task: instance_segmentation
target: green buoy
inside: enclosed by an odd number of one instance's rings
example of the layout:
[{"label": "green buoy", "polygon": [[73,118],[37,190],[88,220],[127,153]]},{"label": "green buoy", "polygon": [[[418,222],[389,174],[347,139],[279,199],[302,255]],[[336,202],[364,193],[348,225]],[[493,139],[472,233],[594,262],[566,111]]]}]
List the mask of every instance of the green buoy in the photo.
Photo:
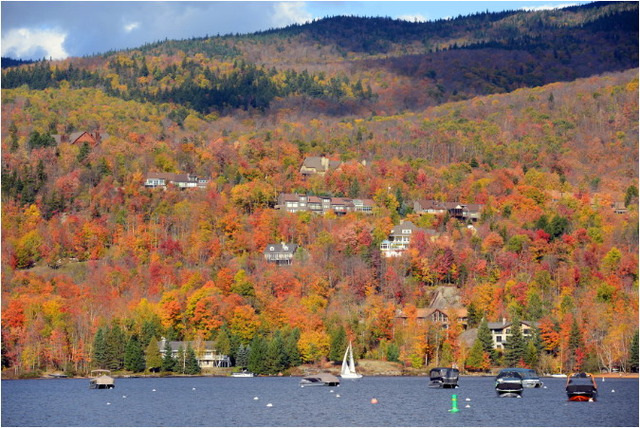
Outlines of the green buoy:
[{"label": "green buoy", "polygon": [[451,399],[451,409],[448,411],[454,413],[459,412],[457,401],[457,396],[456,394],[452,394]]}]

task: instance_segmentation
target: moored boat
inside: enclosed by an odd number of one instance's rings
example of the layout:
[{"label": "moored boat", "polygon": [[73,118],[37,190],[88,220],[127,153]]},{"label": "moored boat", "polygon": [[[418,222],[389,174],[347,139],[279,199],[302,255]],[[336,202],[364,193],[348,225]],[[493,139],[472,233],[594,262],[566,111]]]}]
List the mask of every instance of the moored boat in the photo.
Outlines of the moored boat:
[{"label": "moored boat", "polygon": [[449,368],[437,367],[430,370],[430,380],[429,387],[438,388],[457,388],[458,386],[459,369]]},{"label": "moored boat", "polygon": [[92,370],[90,376],[90,389],[111,389],[115,388],[115,381],[111,374],[109,370],[100,369],[98,370]]},{"label": "moored boat", "polygon": [[595,379],[591,373],[573,373],[567,377],[566,391],[569,401],[595,401],[598,391]]},{"label": "moored boat", "polygon": [[502,369],[496,377],[495,386],[497,394],[501,397],[521,397],[523,390],[523,379],[520,372],[509,369]]},{"label": "moored boat", "polygon": [[329,373],[318,373],[318,374],[306,376],[300,381],[300,387],[315,386],[338,386],[340,383],[340,379],[333,375]]},{"label": "moored boat", "polygon": [[254,373],[250,372],[246,371],[248,370],[244,370],[240,372],[233,372],[231,373],[231,377],[242,378],[249,378],[254,377]]},{"label": "moored boat", "polygon": [[362,375],[356,372],[352,346],[351,342],[350,342],[345,352],[341,369],[340,377],[344,379],[358,379],[362,378]]}]

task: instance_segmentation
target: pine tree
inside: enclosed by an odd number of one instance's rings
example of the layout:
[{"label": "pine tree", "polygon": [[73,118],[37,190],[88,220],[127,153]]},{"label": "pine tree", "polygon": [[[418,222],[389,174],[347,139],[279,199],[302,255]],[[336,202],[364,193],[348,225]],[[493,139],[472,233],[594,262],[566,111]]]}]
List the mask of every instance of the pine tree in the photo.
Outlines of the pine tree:
[{"label": "pine tree", "polygon": [[329,359],[334,362],[338,362],[342,361],[343,355],[347,346],[346,332],[344,326],[340,325],[339,327],[332,331],[330,345]]},{"label": "pine tree", "polygon": [[236,357],[235,364],[238,367],[242,368],[246,368],[248,365],[248,357],[250,349],[249,345],[245,347],[243,344],[240,344],[236,353]]},{"label": "pine tree", "polygon": [[106,365],[109,370],[121,370],[124,366],[124,359],[126,344],[126,338],[120,326],[117,324],[107,331],[105,335],[106,355]]},{"label": "pine tree", "polygon": [[201,373],[201,369],[198,362],[195,352],[189,343],[187,346],[186,354],[185,369],[185,374],[195,375]]},{"label": "pine tree", "polygon": [[478,339],[476,339],[470,351],[467,359],[465,363],[466,369],[472,371],[476,371],[483,370],[485,352],[483,351],[483,347],[482,342]]},{"label": "pine tree", "polygon": [[145,363],[143,350],[139,341],[137,335],[132,335],[130,339],[127,344],[125,352],[124,361],[124,369],[134,372],[140,372],[144,371],[145,367]]},{"label": "pine tree", "polygon": [[102,327],[100,327],[95,334],[93,343],[92,362],[93,367],[98,368],[103,368],[107,366],[106,349],[106,345],[104,336],[104,332]]},{"label": "pine tree", "polygon": [[493,338],[486,319],[483,319],[478,329],[477,339],[482,343],[483,352],[489,355],[492,362],[495,363],[497,355],[494,349]]},{"label": "pine tree", "polygon": [[268,374],[276,374],[281,372],[287,368],[286,363],[287,358],[286,357],[282,335],[280,331],[276,331],[273,337],[268,343],[266,348],[265,369]]},{"label": "pine tree", "polygon": [[145,361],[146,369],[151,372],[155,372],[159,371],[162,367],[163,359],[158,346],[158,342],[156,338],[152,337],[147,346],[145,350]]},{"label": "pine tree", "polygon": [[518,364],[520,360],[524,358],[525,350],[525,342],[522,335],[521,326],[519,319],[515,317],[510,328],[511,334],[507,339],[505,344],[504,361],[507,366],[514,367]]},{"label": "pine tree", "polygon": [[570,370],[577,369],[582,363],[580,354],[582,351],[583,345],[582,336],[576,319],[574,316],[572,323],[571,328],[569,332],[568,353],[568,366]]},{"label": "pine tree", "polygon": [[285,341],[285,350],[287,357],[287,367],[293,367],[297,366],[301,364],[301,358],[300,353],[298,347],[298,343],[300,336],[300,328],[294,328],[288,335]]},{"label": "pine tree", "polygon": [[177,363],[172,354],[173,353],[172,348],[168,339],[165,344],[164,350],[164,354],[162,358],[162,362],[161,369],[163,371],[170,372],[174,371]]},{"label": "pine tree", "polygon": [[249,352],[248,357],[248,361],[247,368],[252,372],[258,374],[262,374],[267,372],[266,363],[267,344],[264,339],[260,335],[256,335],[253,339],[251,343]]}]

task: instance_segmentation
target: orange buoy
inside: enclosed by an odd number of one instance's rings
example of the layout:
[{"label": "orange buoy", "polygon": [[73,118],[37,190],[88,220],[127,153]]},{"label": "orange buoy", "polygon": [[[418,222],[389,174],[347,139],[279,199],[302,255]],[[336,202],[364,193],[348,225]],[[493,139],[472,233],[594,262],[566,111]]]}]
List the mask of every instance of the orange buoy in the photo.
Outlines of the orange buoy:
[{"label": "orange buoy", "polygon": [[372,398],[371,400],[371,404],[378,404],[378,400],[376,398]]}]

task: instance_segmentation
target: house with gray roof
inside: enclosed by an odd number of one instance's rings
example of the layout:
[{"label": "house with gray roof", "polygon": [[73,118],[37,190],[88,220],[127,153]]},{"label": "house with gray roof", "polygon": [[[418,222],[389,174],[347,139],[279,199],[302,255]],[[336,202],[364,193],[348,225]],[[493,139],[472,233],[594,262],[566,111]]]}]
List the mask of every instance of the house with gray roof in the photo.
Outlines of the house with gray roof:
[{"label": "house with gray roof", "polygon": [[398,257],[409,248],[412,239],[417,232],[421,231],[431,236],[436,236],[436,230],[430,229],[420,228],[410,221],[405,220],[393,228],[389,236],[389,239],[383,241],[380,245],[380,249],[384,257]]},{"label": "house with gray roof", "polygon": [[480,217],[481,211],[484,205],[480,204],[475,204],[455,202],[445,202],[433,200],[419,200],[414,202],[414,212],[418,214],[428,214],[443,215],[448,213],[450,216],[462,221],[469,221],[476,222]]},{"label": "house with gray roof", "polygon": [[300,173],[305,176],[316,175],[323,175],[330,170],[337,169],[343,162],[331,160],[323,155],[319,157],[306,157],[300,169]]},{"label": "house with gray roof", "polygon": [[158,187],[165,188],[170,184],[171,184],[181,189],[194,188],[205,188],[209,180],[207,179],[198,177],[192,174],[181,174],[157,172],[151,172],[146,175],[144,185],[149,188],[154,188]]},{"label": "house with gray roof", "polygon": [[[508,337],[510,337],[512,333],[512,322],[506,320],[504,317],[500,322],[489,322],[488,325],[492,335],[494,349],[504,349],[504,345],[507,341]],[[520,321],[520,328],[523,338],[529,338],[533,333],[533,329],[537,327],[538,323],[530,321]]]},{"label": "house with gray roof", "polygon": [[268,244],[263,252],[265,259],[269,262],[274,263],[278,265],[291,265],[293,261],[294,256],[299,246],[295,244],[287,244],[283,242],[279,244]]},{"label": "house with gray roof", "polygon": [[194,350],[198,364],[202,368],[231,367],[231,361],[229,356],[216,352],[214,341],[168,341],[163,337],[157,342],[161,355],[164,357],[166,350],[167,341],[170,346],[173,358],[180,362],[184,360],[180,352],[186,352],[188,347]]}]

